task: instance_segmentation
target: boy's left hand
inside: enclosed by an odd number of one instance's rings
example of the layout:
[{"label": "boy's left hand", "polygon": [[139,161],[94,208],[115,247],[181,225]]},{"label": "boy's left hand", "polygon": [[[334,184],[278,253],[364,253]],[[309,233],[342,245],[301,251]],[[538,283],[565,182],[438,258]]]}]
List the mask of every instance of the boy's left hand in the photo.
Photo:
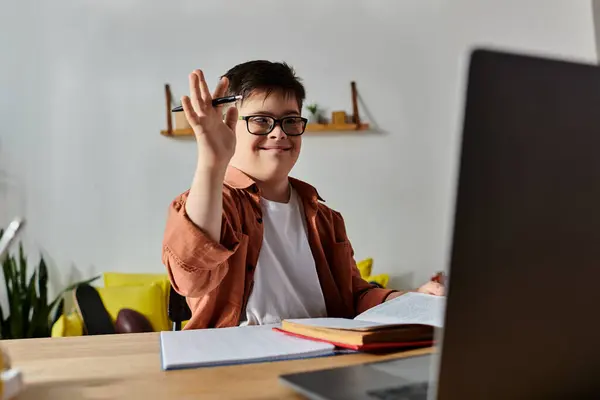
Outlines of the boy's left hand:
[{"label": "boy's left hand", "polygon": [[[428,282],[412,292],[416,292],[439,296],[445,296],[445,290],[443,275],[438,274],[433,277],[431,281]],[[389,301],[402,295],[408,292],[393,292],[387,297],[385,301]]]},{"label": "boy's left hand", "polygon": [[441,283],[433,281],[429,281],[416,290],[416,292],[434,295],[439,296],[444,296],[445,292],[445,288]]}]

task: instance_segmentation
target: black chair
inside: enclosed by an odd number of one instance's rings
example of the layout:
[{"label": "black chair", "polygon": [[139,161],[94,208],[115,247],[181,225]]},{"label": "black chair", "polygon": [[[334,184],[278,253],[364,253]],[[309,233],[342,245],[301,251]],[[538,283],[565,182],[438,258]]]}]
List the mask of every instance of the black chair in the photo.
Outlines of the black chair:
[{"label": "black chair", "polygon": [[168,308],[168,315],[169,319],[173,322],[173,331],[177,331],[181,330],[182,322],[190,319],[192,314],[184,296],[182,296],[175,291],[171,285],[170,290]]}]

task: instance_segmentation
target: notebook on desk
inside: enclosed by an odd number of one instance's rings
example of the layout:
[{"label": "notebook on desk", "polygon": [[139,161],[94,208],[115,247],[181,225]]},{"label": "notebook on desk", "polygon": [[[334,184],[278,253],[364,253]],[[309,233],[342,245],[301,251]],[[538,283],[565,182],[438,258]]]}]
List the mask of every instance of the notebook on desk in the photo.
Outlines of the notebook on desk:
[{"label": "notebook on desk", "polygon": [[205,329],[181,331],[164,331],[160,333],[160,347],[162,370],[182,369],[264,362],[327,356],[336,354],[334,344],[310,341],[292,337],[273,331],[274,325],[266,325],[211,329]]}]

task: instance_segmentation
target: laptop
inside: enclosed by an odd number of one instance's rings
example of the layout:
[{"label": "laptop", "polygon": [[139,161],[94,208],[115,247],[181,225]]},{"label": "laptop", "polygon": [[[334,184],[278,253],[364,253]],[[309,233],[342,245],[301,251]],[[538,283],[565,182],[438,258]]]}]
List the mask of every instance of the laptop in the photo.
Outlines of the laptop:
[{"label": "laptop", "polygon": [[470,60],[455,214],[444,329],[440,354],[319,371],[281,376],[281,381],[309,398],[318,399],[524,399],[566,399],[597,398],[600,392],[600,335],[600,91],[600,70],[597,66],[483,49],[473,51]]}]

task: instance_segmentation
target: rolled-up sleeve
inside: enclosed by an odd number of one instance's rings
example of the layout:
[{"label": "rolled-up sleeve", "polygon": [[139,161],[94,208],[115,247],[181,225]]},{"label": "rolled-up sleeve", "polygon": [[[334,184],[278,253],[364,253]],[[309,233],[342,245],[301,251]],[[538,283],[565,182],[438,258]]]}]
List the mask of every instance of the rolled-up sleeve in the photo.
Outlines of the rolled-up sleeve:
[{"label": "rolled-up sleeve", "polygon": [[232,219],[237,212],[233,199],[224,193],[221,235],[220,242],[216,242],[190,220],[185,210],[185,205],[189,192],[185,192],[174,200],[169,207],[162,249],[162,260],[167,269],[172,286],[180,294],[187,297],[200,297],[210,292],[220,284],[228,270],[228,260],[240,244],[239,235],[234,228]]}]

